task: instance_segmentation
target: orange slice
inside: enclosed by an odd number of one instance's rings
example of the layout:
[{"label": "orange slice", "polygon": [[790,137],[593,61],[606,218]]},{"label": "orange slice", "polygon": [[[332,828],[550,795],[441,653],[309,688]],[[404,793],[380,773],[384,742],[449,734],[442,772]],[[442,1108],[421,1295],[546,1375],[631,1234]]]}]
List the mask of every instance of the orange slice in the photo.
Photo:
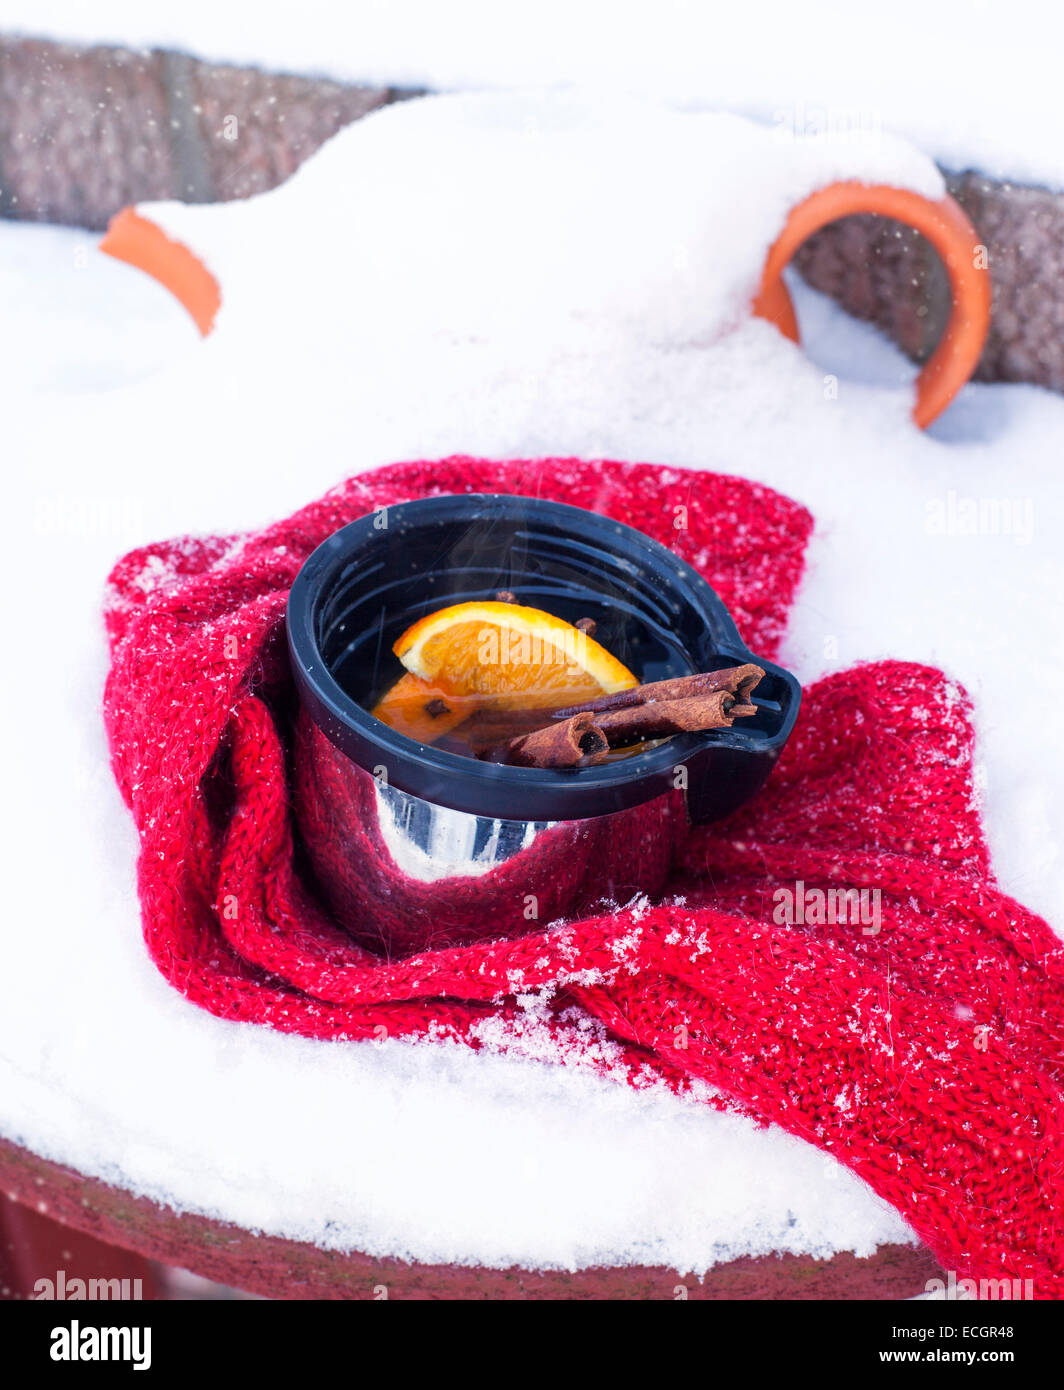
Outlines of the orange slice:
[{"label": "orange slice", "polygon": [[391,688],[372,711],[373,715],[401,734],[423,743],[430,743],[450,732],[474,712],[478,702],[467,697],[454,697],[435,683],[424,681],[408,672]]},{"label": "orange slice", "polygon": [[484,601],[459,604],[430,615],[417,622],[400,637],[392,649],[409,672],[423,680],[437,683],[453,694],[494,696],[506,707],[568,703],[626,689],[638,682],[631,672],[595,640],[576,627],[542,610],[508,603]]},{"label": "orange slice", "polygon": [[637,678],[593,638],[576,627],[542,610],[498,601],[464,602],[426,616],[406,630],[392,648],[408,671],[372,712],[385,723],[423,742],[430,742],[457,727],[469,714],[489,703],[496,708],[556,708],[636,686]]}]

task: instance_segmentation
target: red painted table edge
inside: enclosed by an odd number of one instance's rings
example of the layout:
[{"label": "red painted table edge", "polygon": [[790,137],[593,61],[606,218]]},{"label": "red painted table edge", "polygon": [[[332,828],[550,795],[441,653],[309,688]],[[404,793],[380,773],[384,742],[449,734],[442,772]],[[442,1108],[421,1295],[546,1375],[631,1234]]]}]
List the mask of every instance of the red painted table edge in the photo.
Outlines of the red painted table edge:
[{"label": "red painted table edge", "polygon": [[921,1246],[883,1245],[868,1259],[844,1252],[824,1261],[790,1254],[742,1258],[713,1268],[701,1279],[662,1267],[627,1266],[591,1268],[575,1272],[417,1264],[362,1254],[326,1251],[310,1244],[254,1232],[198,1215],[177,1211],[42,1158],[8,1140],[0,1139],[0,1189],[10,1198],[101,1241],[242,1290],[284,1300],[401,1298],[427,1300],[669,1300],[683,1297],[720,1300],[884,1300],[906,1298],[923,1291],[927,1280],[942,1273],[930,1252]]}]

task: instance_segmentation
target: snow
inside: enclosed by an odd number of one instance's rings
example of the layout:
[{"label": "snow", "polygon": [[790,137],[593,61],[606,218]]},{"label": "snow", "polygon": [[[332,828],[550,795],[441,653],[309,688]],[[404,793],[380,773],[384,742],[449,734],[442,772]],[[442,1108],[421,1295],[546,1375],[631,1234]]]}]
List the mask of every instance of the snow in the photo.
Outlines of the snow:
[{"label": "snow", "polygon": [[[633,1261],[700,1271],[725,1258],[774,1250],[863,1253],[908,1235],[899,1217],[832,1160],[776,1130],[536,1059],[540,1041],[530,1025],[526,1056],[474,1054],[452,1045],[324,1045],[210,1018],[164,984],[142,949],[134,890],[135,834],[108,772],[98,705],[106,660],[98,610],[106,571],[129,546],[186,531],[238,531],[286,514],[352,472],[394,459],[451,454],[611,456],[738,472],[806,502],[819,522],[782,657],[805,682],[859,659],[888,655],[938,663],[974,694],[980,731],[978,780],[1003,887],[1064,922],[1064,729],[1027,711],[1011,662],[1037,660],[1037,693],[1062,686],[1059,457],[1064,401],[1030,387],[972,385],[926,435],[910,424],[912,369],[883,341],[807,291],[797,292],[807,351],[739,312],[785,205],[840,160],[933,190],[937,176],[925,158],[881,138],[787,147],[730,119],[514,95],[406,103],[351,127],[285,187],[248,204],[151,210],[216,266],[227,296],[216,334],[203,343],[157,285],[98,254],[82,233],[0,224],[5,333],[0,340],[12,587],[4,624],[14,658],[5,687],[8,874],[0,1019],[0,1133],[41,1153],[179,1207],[335,1248],[436,1260],[565,1267]],[[1032,525],[1020,535],[935,527],[951,491],[956,502],[1015,501]]]},{"label": "snow", "polygon": [[885,13],[840,0],[823,0],[813,10],[779,0],[753,5],[704,4],[696,0],[658,0],[652,9],[633,0],[545,0],[526,10],[485,0],[349,0],[345,5],[307,0],[297,10],[275,2],[256,5],[253,25],[241,6],[220,6],[207,0],[97,0],[89,7],[66,0],[3,0],[0,30],[79,41],[176,48],[209,59],[371,83],[454,91],[532,85],[576,85],[751,115],[769,123],[785,142],[793,131],[902,134],[951,169],[975,168],[993,176],[1064,186],[1064,153],[1058,135],[1059,52],[1064,41],[1064,14],[1041,0],[936,0],[896,0]]}]

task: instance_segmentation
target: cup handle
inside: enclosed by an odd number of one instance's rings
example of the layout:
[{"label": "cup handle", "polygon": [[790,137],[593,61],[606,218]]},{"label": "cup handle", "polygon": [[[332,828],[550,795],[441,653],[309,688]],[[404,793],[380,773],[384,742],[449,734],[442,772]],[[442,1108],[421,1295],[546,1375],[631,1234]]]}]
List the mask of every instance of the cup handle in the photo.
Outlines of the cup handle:
[{"label": "cup handle", "polygon": [[763,269],[761,283],[752,307],[754,314],[775,324],[785,336],[798,343],[799,335],[793,304],[781,274],[798,248],[814,232],[845,215],[875,213],[900,221],[920,231],[937,251],[947,269],[953,304],[942,339],[918,376],[912,419],[923,429],[941,413],[972,374],[981,354],[990,322],[991,290],[989,270],[977,265],[978,236],[959,204],[947,195],[936,202],[912,191],[887,185],[867,185],[853,180],[834,183],[810,195],[792,210],[780,236],[770,250]]},{"label": "cup handle", "polygon": [[100,244],[100,250],[151,275],[173,294],[190,314],[203,336],[209,335],[221,302],[221,294],[218,282],[202,261],[186,246],[169,238],[159,225],[138,213],[133,207],[125,207],[113,217]]}]

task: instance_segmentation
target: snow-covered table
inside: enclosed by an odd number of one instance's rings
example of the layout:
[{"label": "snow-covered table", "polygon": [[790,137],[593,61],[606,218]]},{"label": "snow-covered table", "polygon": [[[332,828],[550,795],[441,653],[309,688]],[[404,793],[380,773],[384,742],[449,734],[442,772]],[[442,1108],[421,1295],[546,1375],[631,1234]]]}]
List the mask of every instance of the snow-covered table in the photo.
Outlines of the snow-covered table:
[{"label": "snow-covered table", "polygon": [[[98,612],[106,571],[126,549],[173,533],[238,531],[286,514],[354,471],[398,459],[452,454],[614,456],[738,473],[776,487],[809,506],[818,523],[782,658],[805,681],[865,658],[894,656],[941,665],[974,695],[980,739],[977,779],[1002,886],[1057,921],[1064,898],[1064,724],[992,715],[1013,706],[1013,656],[1038,651],[1042,690],[1061,684],[1064,660],[1052,637],[1062,584],[1059,461],[1064,402],[1028,387],[970,387],[926,435],[912,427],[906,364],[868,332],[802,295],[804,353],[735,309],[732,275],[756,275],[776,221],[740,216],[745,166],[714,149],[699,119],[610,116],[558,147],[549,118],[502,99],[494,132],[465,139],[466,115],[442,102],[409,103],[359,123],[262,204],[164,210],[183,234],[229,257],[228,298],[217,333],[203,343],[158,287],[102,256],[78,233],[0,225],[6,454],[24,464],[10,482],[6,637],[20,664],[4,687],[10,855],[0,1027],[0,1167],[5,1188],[84,1229],[100,1213],[99,1232],[246,1287],[271,1288],[293,1268],[367,1292],[373,1270],[463,1270],[499,1289],[514,1268],[543,1270],[530,1288],[644,1287],[728,1271],[751,1282],[809,1260],[832,1263],[815,1276],[855,1289],[878,1250],[894,1294],[920,1291],[928,1269],[900,1218],[833,1160],[783,1133],[542,1061],[441,1046],[320,1044],[206,1016],[163,983],[142,949],[135,896],[136,837],[110,777],[98,706],[106,659]],[[719,181],[691,182],[717,156]],[[979,503],[991,501],[998,526],[981,525]],[[633,160],[646,175],[633,201]]]},{"label": "snow-covered table", "polygon": [[858,1300],[907,1298],[924,1292],[926,1281],[942,1274],[927,1250],[909,1245],[884,1245],[866,1259],[845,1251],[825,1261],[793,1254],[740,1258],[716,1267],[700,1279],[669,1268],[625,1265],[568,1272],[418,1263],[325,1251],[311,1244],[269,1236],[191,1214],[181,1214],[38,1157],[0,1139],[0,1190],[31,1209],[99,1240],[246,1291],[281,1299],[443,1299],[524,1300],[815,1299]]}]

